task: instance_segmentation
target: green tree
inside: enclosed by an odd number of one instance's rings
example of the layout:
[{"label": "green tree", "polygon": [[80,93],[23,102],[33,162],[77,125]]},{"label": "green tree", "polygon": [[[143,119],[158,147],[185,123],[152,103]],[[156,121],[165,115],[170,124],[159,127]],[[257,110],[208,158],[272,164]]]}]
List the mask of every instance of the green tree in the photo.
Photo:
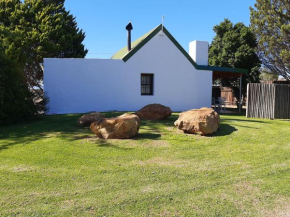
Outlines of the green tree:
[{"label": "green tree", "polygon": [[52,57],[59,58],[81,58],[85,56],[88,51],[84,48],[83,41],[86,35],[77,26],[75,18],[64,8],[64,0],[25,0],[23,2],[19,0],[0,0],[0,39],[4,45],[5,53],[7,54],[19,62],[24,73],[26,81],[31,89],[36,90],[35,93],[42,93],[43,70],[42,70],[40,65],[45,57],[48,58]]},{"label": "green tree", "polygon": [[261,82],[265,83],[272,82],[278,80],[278,77],[280,77],[276,74],[271,73],[270,71],[265,68],[261,69],[261,71],[260,78]]},{"label": "green tree", "polygon": [[0,50],[0,126],[5,124],[9,124],[17,122],[26,120],[30,118],[37,112],[36,107],[32,100],[32,94],[29,90],[22,71],[20,69],[17,62],[13,60],[2,52]]},{"label": "green tree", "polygon": [[290,5],[289,0],[257,0],[255,4],[255,9],[250,7],[251,15],[251,26],[257,38],[258,42],[258,46],[257,51],[263,65],[275,74],[283,76],[286,80],[290,80]]},{"label": "green tree", "polygon": [[[242,23],[238,23],[234,25],[232,22],[226,19],[218,25],[214,26],[213,30],[216,34],[209,48],[209,65],[221,66],[226,67],[243,68],[248,69],[248,73],[243,75],[242,82],[242,90],[244,97],[246,94],[246,89],[247,83],[254,82],[259,82],[259,74],[260,62],[258,57],[255,52],[256,47],[257,45],[255,36],[250,29]],[[239,78],[229,78],[225,79],[220,79],[220,83],[224,86],[232,88],[237,99],[239,99]]]}]

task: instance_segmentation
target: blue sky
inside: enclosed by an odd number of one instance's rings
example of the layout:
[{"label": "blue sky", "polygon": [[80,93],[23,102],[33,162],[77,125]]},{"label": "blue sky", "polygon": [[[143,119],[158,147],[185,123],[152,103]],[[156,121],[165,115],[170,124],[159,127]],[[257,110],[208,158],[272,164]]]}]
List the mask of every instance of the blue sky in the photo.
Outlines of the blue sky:
[{"label": "blue sky", "polygon": [[84,44],[89,51],[86,58],[109,58],[117,51],[126,45],[127,33],[124,27],[132,20],[133,27],[132,36],[132,40],[136,39],[157,26],[161,23],[162,14],[165,16],[164,25],[182,46],[188,51],[188,45],[190,41],[197,40],[201,40],[211,42],[214,36],[213,26],[218,24],[226,18],[230,19],[233,23],[242,22],[248,26],[250,22],[250,14],[249,7],[254,5],[255,0],[141,0],[84,0],[80,1],[76,0],[66,0],[65,7],[75,16],[79,28],[83,29],[86,34],[86,38]]}]

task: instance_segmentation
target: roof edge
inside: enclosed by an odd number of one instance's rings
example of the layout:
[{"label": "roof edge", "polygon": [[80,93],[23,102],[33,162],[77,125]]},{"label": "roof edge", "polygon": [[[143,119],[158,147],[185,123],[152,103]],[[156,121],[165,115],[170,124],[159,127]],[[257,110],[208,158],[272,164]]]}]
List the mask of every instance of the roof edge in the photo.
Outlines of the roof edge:
[{"label": "roof edge", "polygon": [[217,71],[230,72],[237,73],[241,73],[245,74],[248,73],[248,70],[243,68],[232,68],[228,67],[212,66],[202,65],[198,65],[196,69],[201,70]]},{"label": "roof edge", "polygon": [[158,26],[147,36],[139,43],[126,54],[124,55],[126,56],[123,56],[122,60],[125,62],[129,59],[139,50],[149,41],[162,29],[162,24],[161,24]]},{"label": "roof edge", "polygon": [[[237,73],[241,73],[245,74],[248,73],[248,69],[238,68],[221,67],[217,66],[199,65],[192,59],[192,58],[178,42],[163,25],[163,31],[166,35],[172,42],[197,70],[217,71],[230,72]],[[149,41],[160,31],[162,30],[162,24],[158,25],[155,29],[130,51],[124,56],[123,55],[122,59],[125,63],[127,61],[139,50]]]}]

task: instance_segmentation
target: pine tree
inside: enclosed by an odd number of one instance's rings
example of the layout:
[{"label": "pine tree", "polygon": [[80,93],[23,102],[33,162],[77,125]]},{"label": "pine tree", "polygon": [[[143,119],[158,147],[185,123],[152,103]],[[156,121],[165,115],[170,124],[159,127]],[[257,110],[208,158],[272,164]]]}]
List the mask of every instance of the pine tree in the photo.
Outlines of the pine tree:
[{"label": "pine tree", "polygon": [[1,0],[0,7],[0,39],[4,46],[5,52],[20,63],[27,82],[30,88],[36,90],[35,93],[42,93],[42,88],[43,72],[40,65],[45,57],[66,58],[72,58],[70,57],[80,58],[85,56],[87,51],[84,47],[83,42],[85,35],[83,31],[78,28],[75,18],[64,8],[64,0],[26,0],[22,2],[19,0]]}]

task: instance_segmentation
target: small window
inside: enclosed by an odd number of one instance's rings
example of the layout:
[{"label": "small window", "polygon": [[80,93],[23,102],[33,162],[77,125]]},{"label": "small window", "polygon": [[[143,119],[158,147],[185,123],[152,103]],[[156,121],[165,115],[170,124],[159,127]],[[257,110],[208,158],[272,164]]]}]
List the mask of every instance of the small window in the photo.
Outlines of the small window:
[{"label": "small window", "polygon": [[141,95],[153,95],[153,74],[141,74]]}]

